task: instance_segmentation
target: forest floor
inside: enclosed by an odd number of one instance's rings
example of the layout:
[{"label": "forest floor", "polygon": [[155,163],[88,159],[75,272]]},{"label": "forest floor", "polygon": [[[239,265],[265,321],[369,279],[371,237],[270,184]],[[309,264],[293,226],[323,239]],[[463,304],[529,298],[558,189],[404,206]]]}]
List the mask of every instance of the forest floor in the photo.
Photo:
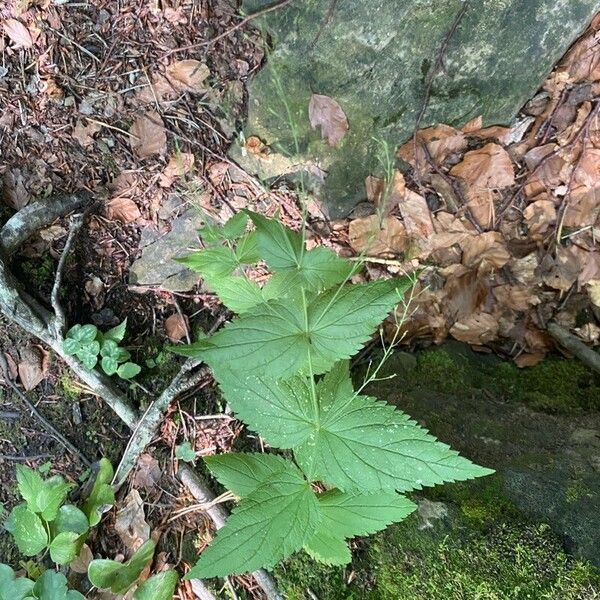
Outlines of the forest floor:
[{"label": "forest floor", "polygon": [[[2,61],[0,65],[0,215],[3,221],[35,200],[87,189],[99,203],[87,218],[65,272],[62,298],[70,324],[92,323],[105,330],[128,318],[126,345],[143,372],[136,383],[121,386],[143,410],[148,395],[156,395],[177,371],[178,364],[163,348],[187,338],[200,328],[207,330],[225,316],[215,297],[199,285],[184,293],[130,286],[129,268],[140,255],[141,232],[148,227],[165,228],[164,208],[175,194],[221,223],[247,204],[296,227],[302,218],[297,198],[283,179],[268,190],[251,176],[241,177],[226,152],[243,123],[246,101],[245,82],[263,65],[266,44],[259,32],[224,1],[98,0],[92,4],[6,0],[0,7]],[[553,319],[593,346],[600,342],[600,256],[598,251],[600,170],[600,23],[598,18],[523,111],[515,127],[484,127],[476,120],[459,128],[441,125],[419,132],[420,150],[410,141],[398,153],[412,168],[393,177],[391,201],[380,211],[383,181],[371,177],[365,200],[348,218],[331,223],[316,200],[311,206],[312,244],[325,244],[348,256],[369,248],[373,259],[365,276],[379,278],[426,266],[413,317],[406,326],[405,344],[420,348],[453,337],[486,352],[494,351],[523,367],[534,366],[556,347],[544,326]],[[121,508],[143,501],[137,512],[161,538],[159,564],[172,564],[185,571],[210,539],[210,523],[200,510],[172,520],[172,511],[195,503],[173,478],[179,466],[175,448],[189,441],[196,458],[236,447],[259,447],[257,440],[243,435],[243,426],[227,415],[209,377],[173,404],[160,430],[160,440],[171,448],[170,457],[158,460],[150,450],[143,454],[107,519],[109,526],[123,517]],[[64,364],[14,324],[0,320],[0,349],[7,361],[10,377],[42,414],[92,462],[104,456],[117,463],[129,439],[129,431]],[[87,471],[80,458],[65,451],[8,384],[0,390],[0,501],[9,509],[15,502],[14,465],[27,464],[83,482]],[[31,295],[48,306],[56,268],[69,231],[66,217],[29,239],[12,262],[14,272]],[[95,553],[110,557],[132,551],[110,526],[96,532],[89,542]],[[16,563],[18,557],[5,534],[0,533],[0,561]],[[238,592],[261,597],[249,576],[231,582]],[[177,592],[182,600],[195,598],[187,582]],[[408,195],[415,201],[400,209],[398,201]],[[424,245],[414,236],[417,229],[430,240]]]}]

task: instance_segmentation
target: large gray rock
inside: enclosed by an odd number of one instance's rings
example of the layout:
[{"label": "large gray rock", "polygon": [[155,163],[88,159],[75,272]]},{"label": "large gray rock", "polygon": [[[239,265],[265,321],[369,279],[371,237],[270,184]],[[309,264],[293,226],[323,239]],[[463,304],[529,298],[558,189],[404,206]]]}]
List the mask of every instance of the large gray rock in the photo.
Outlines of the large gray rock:
[{"label": "large gray rock", "polygon": [[[261,72],[250,81],[249,119],[245,136],[255,135],[287,154],[295,154],[296,142],[308,158],[317,157],[329,172],[323,192],[332,214],[346,214],[364,195],[364,177],[379,170],[383,141],[393,148],[410,137],[419,111],[423,105],[427,78],[458,12],[467,1],[467,9],[444,54],[443,68],[434,79],[429,106],[422,121],[422,127],[437,122],[459,125],[481,114],[485,124],[508,123],[527,99],[531,97],[555,64],[600,7],[596,0],[373,0],[303,0],[274,11],[259,20],[273,40],[274,48]],[[312,93],[330,96],[340,103],[348,118],[350,129],[337,150],[331,150],[308,125],[308,102]],[[244,8],[252,12],[273,4],[272,0],[244,0]],[[254,158],[234,149],[232,154],[248,167]]]},{"label": "large gray rock", "polygon": [[[386,372],[397,372],[397,378],[380,381],[370,386],[369,393],[396,405],[423,424],[440,439],[477,463],[495,469],[499,485],[503,492],[520,511],[532,518],[548,523],[563,540],[570,551],[600,566],[600,412],[588,412],[584,414],[554,415],[532,410],[511,398],[512,383],[501,390],[496,380],[488,375],[483,375],[484,388],[469,387],[472,382],[464,378],[452,393],[436,391],[434,371],[429,380],[422,374],[417,377],[421,381],[414,386],[415,366],[410,355],[399,352],[386,367]],[[472,373],[502,372],[502,362],[495,357],[477,355],[466,347],[448,345],[453,362],[445,363],[446,377],[449,381],[462,364],[471,363]]]}]

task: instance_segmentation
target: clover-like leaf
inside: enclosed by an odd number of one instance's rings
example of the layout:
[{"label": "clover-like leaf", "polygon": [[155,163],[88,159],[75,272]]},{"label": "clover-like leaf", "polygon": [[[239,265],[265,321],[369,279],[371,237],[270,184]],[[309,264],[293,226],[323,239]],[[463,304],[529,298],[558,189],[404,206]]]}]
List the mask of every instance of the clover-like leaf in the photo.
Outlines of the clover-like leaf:
[{"label": "clover-like leaf", "polygon": [[17,505],[11,512],[8,523],[5,526],[13,536],[20,552],[26,556],[34,556],[46,548],[48,541],[48,535],[43,523],[39,516],[35,513],[31,511],[24,505]]},{"label": "clover-like leaf", "polygon": [[131,379],[136,376],[141,372],[141,367],[135,363],[131,362],[127,362],[122,364],[118,367],[117,372],[118,376],[124,379]]}]

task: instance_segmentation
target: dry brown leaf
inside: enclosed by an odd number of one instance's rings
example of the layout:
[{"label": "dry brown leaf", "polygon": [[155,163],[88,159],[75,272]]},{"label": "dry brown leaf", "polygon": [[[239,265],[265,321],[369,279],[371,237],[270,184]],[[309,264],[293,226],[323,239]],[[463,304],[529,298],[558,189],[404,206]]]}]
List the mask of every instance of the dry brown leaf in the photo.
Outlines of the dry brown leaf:
[{"label": "dry brown leaf", "polygon": [[155,110],[151,110],[137,118],[130,129],[130,139],[131,147],[139,158],[147,158],[154,155],[166,153],[167,147],[167,139],[163,121],[160,115]]},{"label": "dry brown leaf", "polygon": [[367,198],[368,200],[377,206],[379,205],[383,195],[385,188],[385,184],[384,179],[370,175],[365,178],[365,186]]},{"label": "dry brown leaf", "polygon": [[482,114],[468,121],[462,128],[463,133],[469,133],[480,130],[483,125],[483,119]]},{"label": "dry brown leaf", "polygon": [[532,367],[536,365],[544,359],[547,353],[538,352],[540,353],[523,353],[514,359],[514,363],[515,363],[517,367],[522,368]]},{"label": "dry brown leaf", "polygon": [[425,144],[433,162],[440,166],[452,154],[459,153],[466,149],[467,145],[467,141],[463,132],[455,129],[447,125],[441,124],[436,126],[420,130],[417,134],[417,159],[415,162],[415,148],[414,139],[409,140],[399,149],[398,154],[399,158],[410,164],[414,167],[418,167],[419,171],[423,174],[429,170],[429,163],[426,155],[422,147],[423,142]]},{"label": "dry brown leaf", "polygon": [[492,189],[473,187],[468,187],[465,193],[466,200],[466,204],[472,216],[482,229],[488,229],[492,227],[495,219],[496,211],[496,206],[502,198],[498,191]]},{"label": "dry brown leaf", "polygon": [[150,491],[156,487],[162,476],[162,472],[157,459],[146,452],[139,457],[133,481],[133,485],[137,488],[141,488]]},{"label": "dry brown leaf", "polygon": [[179,341],[186,337],[190,328],[186,317],[176,313],[168,317],[165,321],[165,330],[168,337],[173,341]]},{"label": "dry brown leaf", "polygon": [[482,312],[473,314],[466,318],[455,323],[450,329],[450,334],[457,340],[473,345],[486,344],[496,339],[498,335],[498,320],[492,314]]},{"label": "dry brown leaf", "polygon": [[588,292],[592,303],[596,306],[600,307],[600,280],[592,280],[587,283],[588,288]]},{"label": "dry brown leaf", "polygon": [[525,219],[529,230],[529,236],[535,240],[541,240],[551,227],[555,224],[557,215],[555,205],[552,200],[540,199],[528,205],[523,213]]},{"label": "dry brown leaf", "polygon": [[115,522],[115,529],[125,547],[129,550],[131,554],[137,550],[142,544],[150,538],[150,527],[145,519],[144,504],[138,491],[134,489],[129,492],[125,500],[123,507],[117,512]]},{"label": "dry brown leaf", "polygon": [[159,184],[162,187],[169,187],[174,182],[176,178],[183,176],[191,171],[195,162],[195,158],[193,154],[189,153],[177,153],[171,157],[168,163],[160,177]]},{"label": "dry brown leaf", "polygon": [[463,250],[463,257],[462,261],[465,266],[469,268],[477,268],[480,273],[499,269],[505,265],[511,258],[501,234],[495,231],[490,231],[475,236],[471,236],[465,239],[461,245]]},{"label": "dry brown leaf", "polygon": [[44,378],[46,374],[48,366],[48,359],[47,352],[42,353],[37,347],[29,347],[20,351],[20,361],[18,365],[18,370],[19,378],[25,390],[29,391],[35,388]]},{"label": "dry brown leaf", "polygon": [[[487,299],[489,292],[489,283],[486,279],[481,277],[474,271],[464,271],[463,265],[453,265],[455,271],[454,275],[448,277],[443,289],[443,309],[445,313],[451,321],[463,319],[467,317],[483,307]],[[463,269],[462,273],[459,269]]]},{"label": "dry brown leaf", "polygon": [[349,241],[352,248],[357,252],[366,251],[368,255],[373,256],[390,255],[394,256],[405,251],[409,242],[404,223],[395,217],[386,217],[381,222],[377,214],[352,220],[349,226]]},{"label": "dry brown leaf", "polygon": [[495,189],[507,187],[514,184],[515,178],[513,164],[507,152],[499,144],[489,143],[480,149],[467,152],[462,161],[450,170],[451,175],[462,179],[467,185],[487,189]]},{"label": "dry brown leaf", "polygon": [[572,329],[582,340],[589,344],[597,345],[600,340],[600,327],[594,323],[588,323],[580,327]]},{"label": "dry brown leaf", "polygon": [[568,248],[558,246],[556,252],[556,258],[554,259],[548,254],[542,262],[540,268],[543,282],[550,287],[564,292],[568,291],[577,280],[581,269],[580,264],[575,254]]},{"label": "dry brown leaf", "polygon": [[434,226],[436,233],[431,236],[431,246],[434,251],[449,248],[455,244],[459,244],[468,237],[477,233],[473,226],[469,222],[465,222],[454,215],[440,210],[434,217]]},{"label": "dry brown leaf", "polygon": [[82,120],[78,120],[73,130],[73,138],[79,142],[84,148],[89,146],[94,142],[93,136],[101,130],[102,126],[95,122],[91,121],[86,125],[84,125]]},{"label": "dry brown leaf", "polygon": [[184,90],[195,91],[204,91],[205,88],[203,83],[210,74],[210,70],[207,65],[196,60],[182,60],[168,66],[166,70],[168,76],[176,87]]},{"label": "dry brown leaf", "polygon": [[322,138],[327,140],[329,146],[337,146],[346,134],[349,129],[349,124],[346,116],[342,108],[336,100],[324,95],[312,94],[309,104],[309,118],[311,126],[315,129],[320,126]]},{"label": "dry brown leaf", "polygon": [[33,40],[29,29],[19,21],[15,19],[7,19],[4,23],[4,31],[13,43],[12,48],[15,49],[27,49],[33,47]]},{"label": "dry brown leaf", "polygon": [[511,128],[499,126],[491,126],[489,127],[483,128],[466,132],[469,137],[474,137],[480,139],[494,139],[503,145],[507,145],[511,142],[512,134]]},{"label": "dry brown leaf", "polygon": [[14,209],[18,211],[29,203],[31,196],[25,185],[25,179],[20,169],[16,168],[12,168],[7,170],[4,174],[2,192],[4,202]]},{"label": "dry brown leaf", "polygon": [[527,311],[530,307],[540,303],[540,299],[534,294],[530,288],[524,286],[504,284],[493,288],[493,294],[498,304],[505,308],[517,311]]},{"label": "dry brown leaf", "polygon": [[76,573],[81,574],[86,574],[88,570],[89,565],[93,559],[93,554],[90,548],[87,544],[83,544],[79,553],[76,559],[69,564],[69,568]]},{"label": "dry brown leaf", "polygon": [[135,221],[141,217],[139,209],[133,200],[125,197],[117,197],[108,202],[106,210],[107,217],[112,220],[117,220],[127,224]]}]

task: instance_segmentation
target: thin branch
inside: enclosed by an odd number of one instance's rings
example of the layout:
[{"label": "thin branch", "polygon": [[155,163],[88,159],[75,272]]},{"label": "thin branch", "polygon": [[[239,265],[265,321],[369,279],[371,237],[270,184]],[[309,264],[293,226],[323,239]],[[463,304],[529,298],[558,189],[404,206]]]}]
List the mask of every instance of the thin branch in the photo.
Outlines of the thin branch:
[{"label": "thin branch", "polygon": [[66,241],[57,267],[54,284],[51,293],[51,302],[55,315],[54,329],[57,336],[62,337],[66,326],[66,317],[60,301],[60,291],[63,274],[68,256],[75,239],[76,235],[83,225],[83,215],[79,214],[73,216],[70,225],[68,236]]},{"label": "thin branch", "polygon": [[600,374],[600,354],[590,348],[582,341],[565,329],[556,323],[553,322],[548,324],[547,331],[557,343],[571,353],[587,366]]},{"label": "thin branch", "polygon": [[75,456],[87,467],[91,467],[91,462],[68,440],[48,421],[40,414],[32,403],[11,379],[7,362],[3,353],[0,353],[0,370],[2,371],[4,381],[28,408],[30,411],[41,424],[61,445]]}]

